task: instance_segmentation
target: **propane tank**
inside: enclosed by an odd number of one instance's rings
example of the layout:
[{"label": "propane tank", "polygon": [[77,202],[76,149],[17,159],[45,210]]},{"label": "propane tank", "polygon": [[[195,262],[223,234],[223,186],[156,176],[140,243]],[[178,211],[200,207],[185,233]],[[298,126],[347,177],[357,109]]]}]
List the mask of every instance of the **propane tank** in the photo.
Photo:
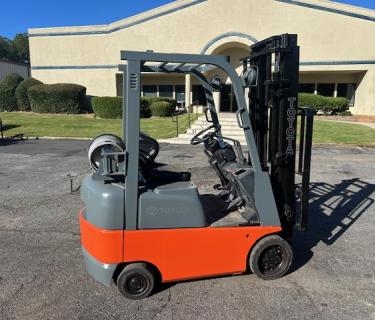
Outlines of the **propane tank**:
[{"label": "propane tank", "polygon": [[110,134],[103,134],[94,138],[91,142],[88,149],[88,157],[91,168],[95,171],[98,171],[100,161],[102,157],[102,152],[109,153],[121,153],[125,151],[125,146],[122,140],[118,136]]}]

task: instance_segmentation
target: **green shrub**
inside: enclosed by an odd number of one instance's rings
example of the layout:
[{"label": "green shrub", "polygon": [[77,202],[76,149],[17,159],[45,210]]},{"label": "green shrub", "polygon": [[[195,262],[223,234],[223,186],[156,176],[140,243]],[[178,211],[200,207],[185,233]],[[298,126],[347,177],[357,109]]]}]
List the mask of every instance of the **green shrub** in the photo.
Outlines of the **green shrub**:
[{"label": "green shrub", "polygon": [[93,97],[91,101],[93,110],[96,116],[102,118],[117,119],[122,118],[122,97]]},{"label": "green shrub", "polygon": [[300,93],[298,99],[299,97],[299,106],[312,108],[317,112],[322,111],[325,101],[324,103],[324,98],[323,96],[305,93]]},{"label": "green shrub", "polygon": [[141,101],[146,105],[148,105],[148,107],[151,107],[152,103],[156,102],[161,101],[161,98],[157,97],[150,96],[148,97],[141,97]]},{"label": "green shrub", "polygon": [[151,106],[151,111],[153,116],[166,117],[172,116],[175,111],[176,107],[172,102],[166,101],[155,101],[157,102],[153,102]]},{"label": "green shrub", "polygon": [[[175,99],[166,97],[156,97],[153,96],[149,97],[141,97],[141,103],[142,109],[143,107],[145,111],[149,112],[149,116],[157,116],[166,117],[171,116],[174,112],[176,108],[177,104],[177,102]],[[167,102],[169,107],[160,107],[159,102]],[[166,111],[160,112],[160,108],[165,109],[166,109]],[[167,106],[167,104],[164,103],[163,105]],[[156,107],[153,106],[156,104]]]},{"label": "green shrub", "polygon": [[141,118],[150,118],[152,114],[149,102],[144,100],[144,97],[141,97],[140,102],[140,114]]},{"label": "green shrub", "polygon": [[315,110],[316,113],[320,112],[327,115],[331,115],[341,113],[347,111],[349,108],[349,101],[345,98],[326,97],[318,95],[311,94],[305,93],[299,93],[299,106],[309,107]]},{"label": "green shrub", "polygon": [[342,111],[344,112],[340,112],[339,115],[344,116],[352,116],[352,113],[349,111]]},{"label": "green shrub", "polygon": [[17,101],[15,92],[17,87],[23,80],[23,78],[19,75],[14,73],[7,76],[6,76],[2,82],[0,82],[0,111],[14,111],[18,110]]},{"label": "green shrub", "polygon": [[21,82],[16,89],[15,93],[17,101],[18,109],[22,111],[27,111],[31,110],[30,103],[27,92],[29,88],[33,87],[33,86],[42,84],[42,82],[36,79],[32,78],[28,78]]},{"label": "green shrub", "polygon": [[176,100],[172,98],[160,98],[164,100],[161,101],[167,101],[171,103],[173,108],[174,108],[173,112],[174,112],[177,106],[177,100]]},{"label": "green shrub", "polygon": [[60,83],[56,84],[46,84],[36,85],[28,89],[28,95],[32,111],[40,113],[79,113],[85,110],[86,106],[86,88],[80,85],[74,84],[69,84]]},{"label": "green shrub", "polygon": [[345,111],[349,110],[349,103],[348,99],[344,98],[326,97],[325,98],[326,102],[323,109],[323,113],[326,114],[332,114],[330,115],[338,114]]},{"label": "green shrub", "polygon": [[[91,101],[92,106],[93,110],[98,117],[103,118],[117,119],[122,118],[122,97],[93,97]],[[141,98],[140,103],[140,118],[147,118],[151,117],[151,110],[148,102]]]},{"label": "green shrub", "polygon": [[92,99],[97,96],[90,95],[86,95],[85,110],[88,113],[94,113],[92,105]]},{"label": "green shrub", "polygon": [[151,105],[155,102],[163,101],[167,101],[177,106],[177,101],[175,99],[166,97],[158,97],[152,96],[150,97],[141,97],[141,101],[142,100],[146,103],[151,107]]}]

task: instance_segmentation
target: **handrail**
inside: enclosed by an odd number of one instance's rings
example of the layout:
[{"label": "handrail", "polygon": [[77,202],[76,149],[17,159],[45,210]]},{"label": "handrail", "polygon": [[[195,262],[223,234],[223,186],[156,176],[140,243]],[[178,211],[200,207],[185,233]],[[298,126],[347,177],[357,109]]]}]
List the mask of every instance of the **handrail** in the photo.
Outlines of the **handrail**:
[{"label": "handrail", "polygon": [[183,114],[184,114],[184,111],[175,111],[177,112],[173,113],[171,119],[172,123],[176,123],[176,137],[178,137],[179,133],[179,121],[178,117]]},{"label": "handrail", "polygon": [[[188,115],[188,128],[191,128],[191,120],[190,115],[195,113],[193,112],[189,112],[190,108],[193,108],[194,106],[198,106],[197,102],[196,101],[192,103],[186,108],[185,109]],[[196,108],[195,112],[196,118],[195,120],[199,119],[198,118],[198,108]]]}]

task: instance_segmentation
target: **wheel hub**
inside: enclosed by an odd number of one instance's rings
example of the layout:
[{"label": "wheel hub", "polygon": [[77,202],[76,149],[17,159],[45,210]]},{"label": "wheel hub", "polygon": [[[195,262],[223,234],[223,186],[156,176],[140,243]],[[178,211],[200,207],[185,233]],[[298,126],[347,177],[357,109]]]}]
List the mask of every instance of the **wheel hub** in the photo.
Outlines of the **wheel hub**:
[{"label": "wheel hub", "polygon": [[282,248],[279,246],[271,246],[264,251],[260,260],[261,264],[260,263],[261,271],[266,274],[274,272],[275,271],[282,266],[283,262],[284,253]]},{"label": "wheel hub", "polygon": [[139,275],[135,275],[131,277],[129,277],[129,278],[126,285],[129,292],[133,294],[139,294],[146,290],[146,283],[147,283],[143,276]]}]

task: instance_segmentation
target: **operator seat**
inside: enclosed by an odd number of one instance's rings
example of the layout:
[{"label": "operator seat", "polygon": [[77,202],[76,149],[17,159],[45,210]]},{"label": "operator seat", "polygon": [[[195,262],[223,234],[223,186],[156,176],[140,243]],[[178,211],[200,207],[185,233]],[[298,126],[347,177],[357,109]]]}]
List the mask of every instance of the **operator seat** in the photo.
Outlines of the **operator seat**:
[{"label": "operator seat", "polygon": [[219,143],[219,141],[215,139],[212,139],[205,144],[205,152],[208,157],[208,161],[210,165],[216,173],[220,179],[221,185],[224,189],[228,184],[229,180],[223,166],[229,165],[228,164],[237,162],[237,156],[232,146],[225,142]]}]

